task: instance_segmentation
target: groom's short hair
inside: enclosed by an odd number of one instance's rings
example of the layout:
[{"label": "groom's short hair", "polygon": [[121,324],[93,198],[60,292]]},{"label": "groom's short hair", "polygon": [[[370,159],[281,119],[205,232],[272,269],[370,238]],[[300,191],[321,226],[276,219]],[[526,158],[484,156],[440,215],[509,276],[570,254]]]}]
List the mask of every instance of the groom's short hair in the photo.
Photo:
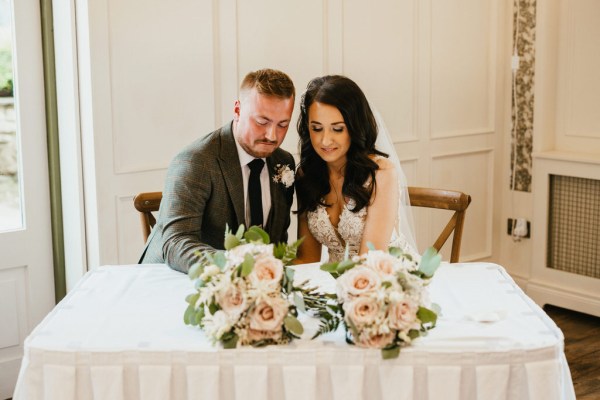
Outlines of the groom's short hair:
[{"label": "groom's short hair", "polygon": [[277,97],[282,99],[295,98],[295,88],[292,81],[288,75],[281,71],[267,68],[268,69],[262,69],[248,73],[244,78],[240,86],[240,98],[247,92],[254,88],[260,94]]}]

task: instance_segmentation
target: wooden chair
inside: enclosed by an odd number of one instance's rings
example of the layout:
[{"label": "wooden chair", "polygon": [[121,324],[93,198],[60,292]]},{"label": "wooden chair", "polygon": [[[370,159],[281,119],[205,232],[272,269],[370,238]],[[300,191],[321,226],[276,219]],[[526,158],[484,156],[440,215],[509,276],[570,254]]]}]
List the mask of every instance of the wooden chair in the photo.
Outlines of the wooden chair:
[{"label": "wooden chair", "polygon": [[433,245],[434,248],[439,251],[453,232],[452,246],[450,262],[454,263],[459,261],[460,249],[466,210],[471,202],[471,197],[464,193],[457,191],[415,187],[408,187],[410,202],[412,206],[451,210],[455,212]]},{"label": "wooden chair", "polygon": [[162,198],[162,192],[144,192],[134,196],[134,206],[140,213],[144,243],[146,242],[152,228],[156,222],[153,212],[158,212]]}]

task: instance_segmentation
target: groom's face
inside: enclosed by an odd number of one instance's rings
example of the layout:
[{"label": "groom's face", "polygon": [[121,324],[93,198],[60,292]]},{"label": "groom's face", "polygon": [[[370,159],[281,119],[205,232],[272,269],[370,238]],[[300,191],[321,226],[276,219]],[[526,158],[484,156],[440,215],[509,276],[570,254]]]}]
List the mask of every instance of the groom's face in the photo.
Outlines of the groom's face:
[{"label": "groom's face", "polygon": [[294,97],[286,99],[260,94],[254,88],[241,95],[240,100],[236,101],[234,109],[234,134],[241,147],[249,154],[258,158],[267,157],[280,146],[284,139],[290,123],[294,104]]}]

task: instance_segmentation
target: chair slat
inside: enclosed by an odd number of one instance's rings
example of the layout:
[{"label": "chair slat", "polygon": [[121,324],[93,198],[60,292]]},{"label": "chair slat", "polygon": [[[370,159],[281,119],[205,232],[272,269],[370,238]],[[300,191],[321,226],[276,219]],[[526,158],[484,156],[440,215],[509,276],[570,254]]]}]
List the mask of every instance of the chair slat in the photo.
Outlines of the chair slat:
[{"label": "chair slat", "polygon": [[413,187],[408,187],[410,202],[412,206],[449,210],[454,212],[450,220],[436,240],[433,246],[436,250],[440,250],[446,242],[451,234],[453,233],[451,256],[450,262],[459,262],[461,241],[465,216],[465,212],[471,201],[471,197],[468,195],[459,191],[440,189]]},{"label": "chair slat", "polygon": [[142,230],[144,242],[146,242],[152,228],[155,224],[156,220],[152,213],[159,210],[162,197],[162,192],[144,192],[134,196],[134,206],[140,213],[140,219],[142,226]]}]

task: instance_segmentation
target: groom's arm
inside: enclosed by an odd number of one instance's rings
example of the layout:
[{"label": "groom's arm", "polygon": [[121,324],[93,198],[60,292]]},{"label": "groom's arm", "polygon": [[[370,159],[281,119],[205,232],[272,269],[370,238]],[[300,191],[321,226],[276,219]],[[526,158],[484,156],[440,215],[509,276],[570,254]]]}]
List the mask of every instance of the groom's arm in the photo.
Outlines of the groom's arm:
[{"label": "groom's arm", "polygon": [[180,153],[172,162],[168,169],[162,202],[166,202],[161,208],[159,218],[163,219],[163,242],[162,249],[165,262],[173,269],[187,273],[191,267],[198,262],[197,251],[214,250],[212,247],[201,241],[201,229],[207,202],[211,195],[211,168],[207,168],[209,161],[201,156],[202,152],[191,148]]}]

